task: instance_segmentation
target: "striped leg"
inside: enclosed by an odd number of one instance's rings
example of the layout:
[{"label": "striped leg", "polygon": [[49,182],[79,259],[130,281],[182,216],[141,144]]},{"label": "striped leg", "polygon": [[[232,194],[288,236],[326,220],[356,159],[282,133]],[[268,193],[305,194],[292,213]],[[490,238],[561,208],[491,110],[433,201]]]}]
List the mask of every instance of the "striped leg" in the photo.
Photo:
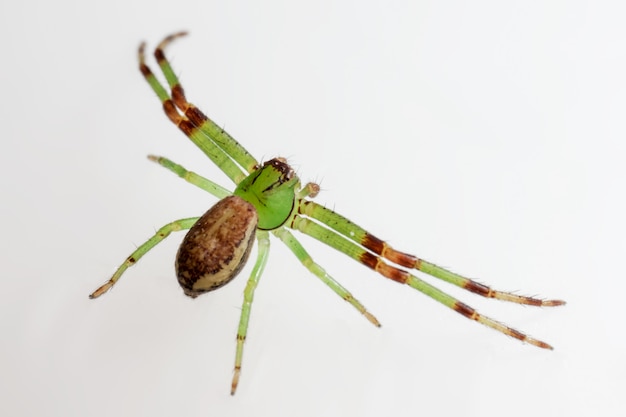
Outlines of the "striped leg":
[{"label": "striped leg", "polygon": [[241,166],[245,170],[250,173],[258,167],[258,163],[243,146],[239,144],[236,140],[210,119],[200,110],[186,99],[184,90],[177,77],[173,71],[164,53],[164,49],[173,41],[178,38],[186,35],[185,31],[166,37],[157,47],[153,53],[171,89],[173,102],[184,114],[191,123],[198,128]]},{"label": "striped leg", "polygon": [[154,236],[149,239],[135,250],[114,273],[110,280],[93,292],[89,297],[92,299],[99,297],[113,287],[127,269],[132,266],[148,252],[172,233],[172,232],[190,229],[197,221],[198,217],[181,219],[168,224],[159,229]]},{"label": "striped leg", "polygon": [[363,251],[362,259],[356,259],[367,265],[370,252],[402,267],[416,269],[435,277],[472,292],[488,298],[493,298],[516,303],[537,306],[558,306],[566,303],[560,300],[544,300],[515,294],[508,292],[498,291],[480,283],[447,270],[436,265],[411,255],[395,250],[388,244],[342,216],[312,201],[303,201],[300,206],[300,213],[319,221],[336,231],[342,236],[351,240],[369,251]]},{"label": "striped leg", "polygon": [[196,127],[187,117],[180,114],[165,88],[159,82],[145,62],[145,45],[143,42],[138,50],[139,67],[142,74],[162,103],[164,111],[170,120],[199,148],[236,184],[243,180],[247,174],[232,160],[230,156],[209,137]]},{"label": "striped leg", "polygon": [[366,250],[330,229],[308,219],[297,216],[292,221],[291,227],[301,231],[334,248],[376,271],[387,278],[400,283],[406,284],[470,319],[477,321],[500,332],[538,347],[546,349],[553,349],[550,345],[542,341],[538,340],[485,316],[479,314],[476,310],[406,271],[391,265],[382,258]]},{"label": "striped leg", "polygon": [[252,304],[254,297],[254,293],[266,264],[268,259],[270,243],[267,231],[257,230],[258,251],[257,260],[251,273],[244,291],[244,298],[237,335],[236,354],[234,372],[231,387],[231,395],[235,394],[238,385],[241,369],[243,354],[243,349],[248,327]]}]

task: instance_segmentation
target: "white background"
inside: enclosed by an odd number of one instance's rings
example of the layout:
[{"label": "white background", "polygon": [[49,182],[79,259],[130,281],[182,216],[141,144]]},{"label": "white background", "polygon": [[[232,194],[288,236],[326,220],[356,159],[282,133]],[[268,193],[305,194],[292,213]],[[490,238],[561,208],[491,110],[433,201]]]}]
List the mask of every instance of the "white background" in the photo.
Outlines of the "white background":
[{"label": "white background", "polygon": [[[0,414],[8,416],[60,415],[69,416],[291,416],[586,415],[618,416],[626,413],[622,396],[626,381],[623,321],[625,230],[624,211],[626,82],[625,7],[620,1],[386,1],[110,1],[103,3],[63,0],[1,3],[0,10],[2,97],[0,104],[1,171]],[[234,398],[229,395],[241,295],[250,266],[229,286],[194,300],[184,297],[174,278],[173,259],[181,234],[171,238],[129,271],[112,291],[96,301],[86,298],[134,248],[169,220],[202,214],[216,200],[145,159],[148,153],[165,155],[229,187],[229,181],[163,116],[159,103],[136,69],[136,47],[144,39],[152,48],[163,36],[184,28],[192,33],[168,50],[190,98],[260,158],[287,156],[304,181],[320,181],[324,190],[318,199],[399,247],[500,289],[567,300],[569,305],[556,309],[523,307],[480,298],[444,284],[440,285],[483,312],[556,346],[552,352],[525,345],[467,320],[413,290],[391,282],[309,238],[301,238],[316,260],[355,294],[384,324],[377,330],[305,270],[281,244],[273,244],[270,261],[256,295],[239,390]]]}]

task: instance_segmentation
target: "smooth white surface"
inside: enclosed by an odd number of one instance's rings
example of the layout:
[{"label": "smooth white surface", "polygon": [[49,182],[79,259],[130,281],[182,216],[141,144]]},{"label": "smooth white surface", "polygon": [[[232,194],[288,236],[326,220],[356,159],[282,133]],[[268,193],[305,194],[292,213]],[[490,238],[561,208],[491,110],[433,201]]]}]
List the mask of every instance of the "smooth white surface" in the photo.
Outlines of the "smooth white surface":
[{"label": "smooth white surface", "polygon": [[[332,2],[114,1],[103,3],[62,1],[2,3],[0,10],[2,48],[1,163],[2,216],[0,318],[0,415],[129,416],[416,416],[624,415],[623,389],[626,383],[623,322],[625,231],[624,211],[626,80],[624,4],[616,1],[522,2],[481,1]],[[377,330],[310,275],[277,241],[256,296],[238,395],[228,395],[242,292],[249,267],[229,286],[193,301],[184,297],[174,278],[173,260],[179,235],[157,248],[128,273],[110,293],[95,301],[86,298],[136,246],[167,221],[203,213],[215,200],[144,159],[148,153],[164,155],[229,187],[228,180],[171,125],[136,68],[136,48],[142,39],[152,48],[163,36],[183,28],[192,34],[169,48],[169,55],[192,100],[260,158],[287,156],[305,181],[320,181],[324,190],[319,199],[398,247],[500,288],[568,300],[567,307],[537,310],[483,299],[440,284],[482,312],[555,345],[553,353],[524,345],[464,319],[415,291],[382,279],[360,265],[305,237],[301,240],[320,263],[358,297],[384,324]]]}]

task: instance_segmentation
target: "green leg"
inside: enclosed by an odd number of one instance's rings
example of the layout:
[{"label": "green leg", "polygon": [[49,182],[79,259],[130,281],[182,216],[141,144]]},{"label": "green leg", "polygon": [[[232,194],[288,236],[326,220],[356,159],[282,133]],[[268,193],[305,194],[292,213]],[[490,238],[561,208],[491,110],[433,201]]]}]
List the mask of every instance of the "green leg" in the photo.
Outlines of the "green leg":
[{"label": "green leg", "polygon": [[156,59],[170,87],[174,104],[182,111],[192,124],[197,127],[245,170],[250,173],[258,167],[258,163],[245,148],[241,145],[219,126],[212,121],[201,111],[195,106],[187,101],[183,88],[164,54],[164,49],[173,41],[177,38],[186,35],[186,31],[166,37],[157,47],[154,53]]},{"label": "green leg", "polygon": [[164,111],[170,120],[198,147],[234,182],[237,184],[247,176],[242,170],[225,151],[221,148],[208,136],[207,136],[191,121],[187,117],[180,114],[168,93],[159,82],[145,62],[145,53],[144,55],[145,44],[141,44],[139,51],[139,68],[144,77],[162,103]]},{"label": "green leg", "polygon": [[186,181],[206,191],[220,199],[224,198],[232,194],[231,192],[214,182],[205,178],[194,172],[186,170],[185,168],[164,157],[149,155],[148,159],[158,164],[174,173]]},{"label": "green leg", "polygon": [[310,255],[306,251],[295,237],[285,228],[281,228],[273,231],[273,234],[283,241],[287,247],[291,250],[304,266],[343,299],[349,303],[368,319],[372,323],[376,326],[380,327],[378,320],[370,313],[366,309],[351,293],[329,275],[321,266],[314,262]]},{"label": "green leg", "polygon": [[396,250],[388,244],[342,216],[312,201],[303,201],[300,206],[302,214],[317,220],[321,222],[369,251],[403,267],[416,269],[442,280],[485,297],[498,299],[521,304],[540,306],[557,306],[565,303],[560,300],[546,300],[495,290],[478,282],[462,276],[419,258]]},{"label": "green leg", "polygon": [[235,360],[234,373],[231,386],[231,395],[235,394],[238,385],[241,369],[243,354],[243,349],[248,327],[252,304],[254,297],[254,293],[264,269],[268,259],[270,243],[268,232],[259,230],[257,232],[258,252],[257,259],[244,291],[244,298],[237,335],[236,356]]},{"label": "green leg", "polygon": [[406,284],[470,319],[474,320],[505,334],[541,348],[552,349],[549,344],[533,338],[488,317],[479,314],[476,310],[433,286],[403,270],[389,264],[380,257],[364,249],[330,229],[324,227],[306,218],[295,217],[290,226],[342,252],[352,258],[374,270],[387,278],[403,284]]},{"label": "green leg", "polygon": [[125,271],[131,266],[132,266],[148,252],[173,232],[190,229],[195,224],[198,219],[198,217],[181,219],[168,224],[159,229],[154,236],[149,239],[135,250],[114,273],[110,280],[100,287],[88,297],[92,299],[99,297],[111,288],[120,278]]}]

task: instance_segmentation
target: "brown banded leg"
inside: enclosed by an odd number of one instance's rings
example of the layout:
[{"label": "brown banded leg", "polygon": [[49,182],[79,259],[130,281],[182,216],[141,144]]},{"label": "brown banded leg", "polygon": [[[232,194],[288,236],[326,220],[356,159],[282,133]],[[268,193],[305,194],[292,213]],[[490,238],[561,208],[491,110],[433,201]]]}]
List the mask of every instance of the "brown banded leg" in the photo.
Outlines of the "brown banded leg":
[{"label": "brown banded leg", "polygon": [[412,255],[397,251],[388,244],[342,216],[312,201],[302,201],[299,213],[317,220],[323,223],[337,232],[342,236],[360,245],[368,251],[402,267],[415,269],[487,298],[493,298],[516,303],[535,306],[558,306],[566,303],[561,300],[544,300],[520,295],[508,292],[498,291],[478,282],[452,272]]},{"label": "brown banded leg", "polygon": [[199,129],[227,154],[241,166],[246,172],[250,173],[259,167],[259,163],[251,156],[249,152],[225,131],[204,114],[201,110],[187,100],[183,87],[178,78],[173,71],[170,64],[165,55],[164,51],[167,46],[176,39],[186,35],[186,32],[181,32],[168,36],[158,45],[154,52],[155,58],[168,83],[171,90],[172,101],[191,123]]},{"label": "brown banded leg", "polygon": [[[181,114],[165,89],[160,83],[145,61],[145,43],[141,43],[138,51],[139,67],[140,71],[162,103],[163,109],[168,118],[228,176],[236,184],[242,181],[248,175],[234,162],[233,158],[222,149],[211,137],[204,133],[191,121],[186,116]],[[176,36],[181,36],[185,33],[170,36],[173,40]],[[168,64],[167,67],[170,72],[170,76],[174,76]],[[165,76],[169,75],[164,70]]]},{"label": "brown banded leg", "polygon": [[[290,226],[340,251],[391,280],[408,285],[450,308],[458,313],[507,335],[544,349],[553,349],[550,345],[527,335],[488,317],[481,315],[474,309],[405,270],[389,264],[382,257],[363,248],[331,229],[309,219],[299,216],[295,216]],[[549,306],[564,304],[560,301],[555,300],[545,303]]]}]

